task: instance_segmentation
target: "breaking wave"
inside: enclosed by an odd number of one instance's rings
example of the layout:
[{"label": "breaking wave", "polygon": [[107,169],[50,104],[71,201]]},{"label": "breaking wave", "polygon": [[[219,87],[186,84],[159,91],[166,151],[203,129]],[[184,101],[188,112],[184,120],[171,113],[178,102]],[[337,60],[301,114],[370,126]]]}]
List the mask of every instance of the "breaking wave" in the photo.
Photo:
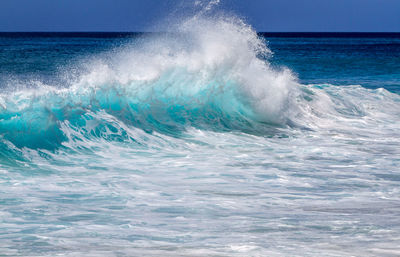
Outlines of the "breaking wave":
[{"label": "breaking wave", "polygon": [[270,66],[268,59],[271,53],[266,44],[249,25],[237,17],[196,15],[175,25],[170,33],[147,36],[140,41],[114,50],[107,55],[88,60],[83,73],[61,88],[35,81],[36,87],[10,91],[0,96],[0,113],[1,155],[7,159],[17,159],[9,153],[25,149],[36,149],[53,150],[78,144],[82,148],[91,141],[98,140],[124,142],[137,147],[151,145],[151,140],[145,138],[155,133],[176,137],[182,136],[188,128],[219,132],[234,131],[272,137],[281,128],[316,130],[341,128],[368,127],[383,121],[388,122],[399,115],[400,97],[383,89],[369,90],[359,86],[341,87],[329,85],[300,85],[290,70],[283,68],[279,70]]}]

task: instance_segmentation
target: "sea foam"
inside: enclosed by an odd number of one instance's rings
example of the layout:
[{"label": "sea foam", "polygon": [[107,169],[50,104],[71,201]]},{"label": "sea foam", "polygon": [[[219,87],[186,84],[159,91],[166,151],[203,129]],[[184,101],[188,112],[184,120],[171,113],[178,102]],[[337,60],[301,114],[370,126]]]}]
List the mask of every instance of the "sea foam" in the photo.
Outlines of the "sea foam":
[{"label": "sea foam", "polygon": [[251,27],[238,18],[225,16],[209,17],[198,15],[184,20],[173,26],[171,32],[144,38],[138,43],[116,49],[110,53],[88,60],[83,73],[61,88],[36,81],[34,89],[24,89],[1,95],[0,129],[4,139],[19,147],[41,148],[54,149],[66,140],[65,134],[61,129],[66,122],[75,127],[83,127],[87,125],[86,117],[99,112],[108,113],[129,126],[138,127],[149,132],[154,131],[171,132],[184,130],[186,126],[214,129],[223,127],[227,129],[237,129],[247,124],[261,122],[285,125],[287,118],[287,110],[291,108],[293,96],[298,94],[298,82],[288,69],[276,70],[271,68],[266,58],[271,54],[265,43]]}]

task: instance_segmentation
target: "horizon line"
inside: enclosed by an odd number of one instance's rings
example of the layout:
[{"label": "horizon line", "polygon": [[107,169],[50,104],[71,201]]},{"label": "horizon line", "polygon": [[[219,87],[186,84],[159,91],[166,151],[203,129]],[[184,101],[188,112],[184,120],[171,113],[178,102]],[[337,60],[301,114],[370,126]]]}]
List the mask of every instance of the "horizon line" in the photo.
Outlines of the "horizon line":
[{"label": "horizon line", "polygon": [[[170,33],[172,34],[176,32],[136,31],[66,31],[0,31],[0,37],[13,37],[17,38],[28,37],[65,37],[102,38],[124,37],[146,35],[153,35]],[[400,38],[400,32],[329,32],[282,32],[272,31],[274,32],[257,31],[257,36],[267,37],[290,38],[361,38]]]},{"label": "horizon line", "polygon": [[[91,30],[85,31],[74,31],[70,30],[66,31],[48,31],[44,30],[42,31],[39,30],[35,31],[0,31],[0,33],[175,33],[172,31],[95,31],[97,30],[89,31]],[[400,31],[255,31],[258,33],[361,33],[359,34],[368,33],[379,33],[396,34],[400,34]]]}]

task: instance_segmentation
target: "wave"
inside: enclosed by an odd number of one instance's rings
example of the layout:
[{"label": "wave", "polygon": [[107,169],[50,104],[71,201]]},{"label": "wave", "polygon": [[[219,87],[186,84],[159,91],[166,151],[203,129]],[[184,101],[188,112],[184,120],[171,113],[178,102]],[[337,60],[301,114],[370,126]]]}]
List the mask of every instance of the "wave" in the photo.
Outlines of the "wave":
[{"label": "wave", "polygon": [[271,67],[268,58],[271,53],[266,44],[251,27],[238,18],[225,16],[211,17],[198,15],[173,26],[173,33],[146,37],[139,43],[132,44],[111,52],[107,57],[99,57],[89,61],[85,68],[85,72],[62,87],[56,87],[36,81],[37,88],[15,90],[0,95],[0,112],[1,156],[5,159],[18,159],[14,154],[10,156],[10,152],[19,152],[23,149],[39,149],[52,150],[77,144],[82,148],[90,141],[100,140],[123,142],[139,147],[149,145],[146,134],[158,133],[179,138],[188,128],[217,131],[235,131],[272,137],[276,129],[285,128],[317,130],[337,127],[354,126],[355,123],[388,120],[398,117],[400,108],[400,97],[383,89],[369,90],[359,86],[341,87],[326,85],[301,85],[291,71],[284,68],[277,70]]}]

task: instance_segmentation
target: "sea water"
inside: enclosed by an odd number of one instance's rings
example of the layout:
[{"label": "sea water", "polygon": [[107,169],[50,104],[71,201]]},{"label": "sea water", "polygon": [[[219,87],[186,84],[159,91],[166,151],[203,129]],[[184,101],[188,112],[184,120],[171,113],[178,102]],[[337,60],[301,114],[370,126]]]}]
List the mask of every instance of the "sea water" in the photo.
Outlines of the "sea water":
[{"label": "sea water", "polygon": [[399,256],[400,250],[400,34],[258,34],[241,19],[222,15],[217,17],[191,17],[175,25],[172,33],[127,34],[115,33],[4,33],[0,36],[0,256]]}]

